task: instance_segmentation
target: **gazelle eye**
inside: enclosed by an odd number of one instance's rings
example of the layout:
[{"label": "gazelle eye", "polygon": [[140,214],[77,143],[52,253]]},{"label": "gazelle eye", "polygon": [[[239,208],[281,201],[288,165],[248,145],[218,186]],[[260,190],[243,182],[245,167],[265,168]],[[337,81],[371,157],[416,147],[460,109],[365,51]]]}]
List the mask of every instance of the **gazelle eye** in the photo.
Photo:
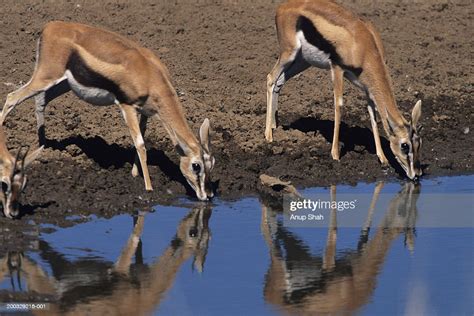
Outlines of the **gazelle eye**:
[{"label": "gazelle eye", "polygon": [[196,163],[192,163],[192,168],[195,173],[200,173],[201,169],[201,168],[200,164]]},{"label": "gazelle eye", "polygon": [[409,145],[406,143],[402,143],[401,146],[401,148],[404,154],[408,155],[409,151]]},{"label": "gazelle eye", "polygon": [[7,192],[9,188],[9,186],[6,182],[2,182],[2,190],[3,192]]}]

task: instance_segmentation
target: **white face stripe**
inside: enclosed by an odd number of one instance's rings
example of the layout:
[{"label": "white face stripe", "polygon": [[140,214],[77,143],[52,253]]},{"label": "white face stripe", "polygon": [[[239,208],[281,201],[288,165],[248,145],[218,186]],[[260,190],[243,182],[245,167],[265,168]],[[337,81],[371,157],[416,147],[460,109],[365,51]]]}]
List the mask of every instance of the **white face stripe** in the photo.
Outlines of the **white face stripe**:
[{"label": "white face stripe", "polygon": [[206,195],[207,195],[205,189],[205,179],[206,175],[204,171],[200,176],[199,178],[200,182],[200,188],[202,193]]},{"label": "white face stripe", "polygon": [[414,166],[413,154],[411,151],[408,156],[409,164],[410,164],[410,168],[409,173],[411,174],[407,175],[411,178],[415,176],[416,174]]}]

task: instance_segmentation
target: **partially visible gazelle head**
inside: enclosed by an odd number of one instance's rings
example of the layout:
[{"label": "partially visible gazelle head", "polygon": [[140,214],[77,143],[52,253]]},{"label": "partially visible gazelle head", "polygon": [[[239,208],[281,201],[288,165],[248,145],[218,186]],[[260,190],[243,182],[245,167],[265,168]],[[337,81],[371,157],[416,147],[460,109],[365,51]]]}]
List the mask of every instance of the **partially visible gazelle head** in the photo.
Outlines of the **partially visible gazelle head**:
[{"label": "partially visible gazelle head", "polygon": [[214,194],[212,188],[210,175],[216,161],[210,152],[210,138],[209,134],[210,130],[210,126],[209,119],[206,118],[200,128],[199,135],[200,148],[191,148],[184,140],[177,136],[178,147],[178,151],[180,155],[180,169],[189,184],[196,193],[197,198],[200,200],[207,200],[215,195]]},{"label": "partially visible gazelle head", "polygon": [[33,152],[28,154],[28,147],[22,155],[22,151],[23,147],[20,148],[15,158],[8,153],[8,157],[4,156],[1,178],[1,186],[0,199],[2,203],[5,216],[9,218],[16,218],[19,214],[19,209],[21,194],[25,189],[27,182],[27,178],[24,170],[36,159],[43,150],[43,146],[42,146]]},{"label": "partially visible gazelle head", "polygon": [[422,126],[418,124],[421,114],[421,101],[418,101],[415,105],[412,111],[411,120],[402,127],[397,127],[389,118],[388,121],[390,129],[389,133],[390,147],[395,157],[406,173],[407,177],[416,182],[422,174],[422,171],[420,163],[420,153],[422,142],[420,134]]}]

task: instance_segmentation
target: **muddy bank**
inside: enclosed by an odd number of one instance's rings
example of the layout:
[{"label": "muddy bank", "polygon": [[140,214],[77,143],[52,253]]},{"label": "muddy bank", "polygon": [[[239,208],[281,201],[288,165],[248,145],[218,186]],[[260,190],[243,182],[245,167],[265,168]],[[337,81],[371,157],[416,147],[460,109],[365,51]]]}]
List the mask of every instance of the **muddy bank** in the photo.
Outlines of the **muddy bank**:
[{"label": "muddy bank", "polygon": [[[279,128],[274,132],[274,143],[268,144],[264,142],[265,104],[265,79],[278,55],[273,17],[276,5],[270,1],[224,2],[220,4],[185,2],[180,1],[157,4],[152,1],[128,2],[107,1],[101,2],[84,1],[48,3],[6,1],[0,9],[2,19],[0,51],[0,94],[3,98],[17,86],[29,80],[34,64],[36,40],[43,24],[51,20],[77,21],[107,28],[127,36],[154,50],[168,67],[192,127],[196,131],[205,117],[210,117],[213,133],[213,149],[217,162],[213,175],[218,193],[222,198],[234,198],[260,190],[258,176],[264,173],[290,180],[297,186],[328,185],[332,183],[352,183],[397,177],[397,169],[382,170],[377,160],[365,101],[361,93],[346,82],[343,123],[341,130],[342,156],[338,163],[330,158],[333,122],[332,96],[329,73],[312,68],[286,84],[280,96]],[[128,132],[117,107],[90,107],[70,93],[53,101],[46,110],[46,134],[49,140],[45,153],[30,171],[30,182],[24,198],[26,216],[21,219],[65,225],[65,216],[94,214],[109,217],[118,213],[150,208],[154,202],[171,203],[190,192],[176,165],[177,157],[159,121],[151,120],[145,137],[149,150],[149,165],[155,192],[146,193],[142,178],[132,178],[130,173],[134,152]],[[472,103],[473,71],[469,52],[473,42],[470,1],[445,2],[434,1],[412,4],[360,1],[346,1],[346,5],[373,22],[381,32],[399,106],[406,115],[418,99],[422,99],[423,148],[422,159],[427,175],[472,173],[473,124]],[[22,144],[37,144],[33,101],[27,101],[10,114],[6,122],[10,148],[16,148]],[[385,153],[389,154],[388,141],[384,140]],[[1,217],[2,226],[9,222]]]}]

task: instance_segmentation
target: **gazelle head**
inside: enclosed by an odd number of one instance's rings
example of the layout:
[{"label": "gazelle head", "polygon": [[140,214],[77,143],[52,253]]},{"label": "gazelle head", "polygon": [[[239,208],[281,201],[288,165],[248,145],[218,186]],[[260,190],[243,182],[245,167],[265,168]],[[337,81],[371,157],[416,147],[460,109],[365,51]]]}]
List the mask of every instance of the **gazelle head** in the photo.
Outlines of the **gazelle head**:
[{"label": "gazelle head", "polygon": [[22,156],[23,147],[20,148],[17,153],[15,158],[5,159],[10,161],[4,161],[2,172],[1,184],[2,186],[0,194],[0,198],[3,206],[3,211],[6,217],[11,218],[16,218],[19,214],[19,207],[21,194],[25,188],[27,183],[27,178],[24,170],[37,158],[43,149],[43,145],[33,152],[28,154],[29,148],[26,149]]},{"label": "gazelle head", "polygon": [[200,200],[207,200],[214,195],[211,184],[211,179],[210,175],[216,161],[210,152],[210,138],[209,134],[210,126],[209,119],[206,118],[200,128],[199,135],[199,145],[197,149],[191,148],[188,143],[176,135],[178,146],[178,151],[180,154],[180,169],[189,184],[196,193],[197,198]]},{"label": "gazelle head", "polygon": [[388,120],[390,129],[389,137],[391,149],[395,157],[410,179],[417,181],[422,174],[422,171],[420,163],[420,153],[422,142],[420,135],[420,133],[422,126],[418,124],[421,114],[421,100],[415,104],[413,109],[410,122],[404,123],[403,127],[396,126],[388,116]]}]

